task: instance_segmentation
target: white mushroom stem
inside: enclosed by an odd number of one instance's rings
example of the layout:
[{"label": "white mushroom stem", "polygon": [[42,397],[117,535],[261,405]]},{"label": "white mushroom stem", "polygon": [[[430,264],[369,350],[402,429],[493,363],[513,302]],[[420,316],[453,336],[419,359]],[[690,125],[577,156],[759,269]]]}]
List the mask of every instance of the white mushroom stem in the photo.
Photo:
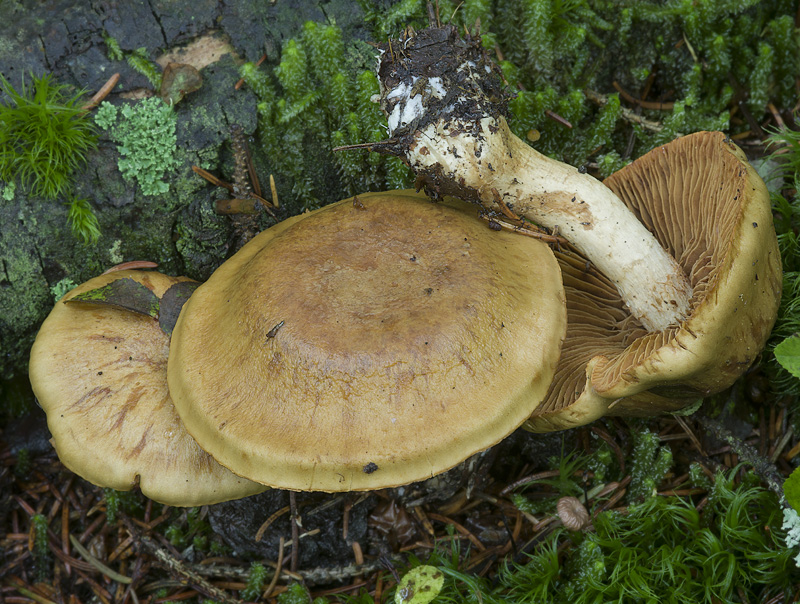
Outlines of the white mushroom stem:
[{"label": "white mushroom stem", "polygon": [[649,331],[659,331],[684,319],[688,315],[691,287],[685,274],[675,260],[612,191],[590,175],[581,173],[575,168],[542,155],[510,132],[504,117],[480,119],[480,131],[451,136],[453,128],[439,119],[419,132],[418,144],[409,149],[406,158],[417,172],[440,168],[464,186],[474,189],[485,206],[494,208],[501,198],[515,213],[556,232],[569,241],[614,283],[630,311]]},{"label": "white mushroom stem", "polygon": [[[441,193],[455,191],[478,201],[487,208],[497,210],[502,203],[530,221],[553,230],[566,239],[614,283],[631,313],[650,331],[659,331],[682,321],[689,313],[692,289],[687,277],[676,261],[613,192],[599,181],[569,165],[553,160],[539,153],[511,132],[504,117],[491,110],[492,94],[484,91],[490,86],[481,81],[491,77],[493,68],[481,60],[459,60],[446,78],[413,75],[415,35],[401,42],[405,52],[394,51],[394,62],[384,53],[380,59],[381,105],[388,117],[391,152],[402,155],[416,173]],[[419,53],[427,53],[422,63],[429,70],[431,49],[442,41],[419,43]],[[463,53],[468,44],[458,40],[456,52]]]}]

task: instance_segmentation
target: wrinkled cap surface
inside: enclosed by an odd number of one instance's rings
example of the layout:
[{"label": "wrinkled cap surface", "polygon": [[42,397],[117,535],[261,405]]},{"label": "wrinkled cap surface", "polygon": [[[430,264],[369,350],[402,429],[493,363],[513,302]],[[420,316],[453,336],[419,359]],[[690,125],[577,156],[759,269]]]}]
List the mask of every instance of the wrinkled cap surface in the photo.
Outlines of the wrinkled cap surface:
[{"label": "wrinkled cap surface", "polygon": [[568,307],[568,329],[557,374],[545,401],[525,426],[537,432],[582,425],[606,414],[647,416],[683,408],[699,399],[729,387],[753,362],[762,349],[774,323],[780,299],[782,272],[768,191],[739,148],[720,132],[702,132],[680,138],[652,151],[603,181],[617,194],[677,260],[688,276],[693,288],[690,316],[681,324],[656,333],[648,333],[629,315],[612,284],[577,254],[556,254],[563,273]]},{"label": "wrinkled cap surface", "polygon": [[474,207],[433,204],[420,194],[365,194],[281,223],[256,237],[216,271],[186,304],[175,328],[169,364],[170,391],[184,423],[203,448],[236,473],[271,486],[290,489],[334,491],[376,489],[425,479],[498,442],[526,419],[546,393],[557,360],[566,320],[560,272],[549,248],[537,240],[489,230],[475,215]]},{"label": "wrinkled cap surface", "polygon": [[46,413],[55,448],[65,466],[96,485],[121,490],[129,490],[138,484],[144,494],[154,500],[172,505],[195,506],[246,496],[263,490],[263,486],[239,477],[221,466],[197,445],[184,428],[169,396],[166,375],[170,339],[160,327],[157,319],[112,307],[64,302],[80,293],[96,289],[122,278],[131,278],[144,285],[160,299],[171,285],[188,279],[168,277],[160,273],[128,270],[96,277],[70,291],[56,305],[41,327],[31,352],[30,377],[35,395]]}]

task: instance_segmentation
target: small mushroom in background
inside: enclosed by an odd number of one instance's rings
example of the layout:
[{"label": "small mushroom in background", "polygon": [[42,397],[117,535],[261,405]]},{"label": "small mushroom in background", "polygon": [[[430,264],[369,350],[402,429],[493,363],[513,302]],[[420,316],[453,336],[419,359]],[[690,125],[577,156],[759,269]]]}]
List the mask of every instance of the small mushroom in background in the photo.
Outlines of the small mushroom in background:
[{"label": "small mushroom in background", "polygon": [[564,276],[568,310],[568,327],[559,367],[546,401],[535,410],[525,427],[536,432],[583,425],[605,414],[646,415],[683,408],[702,397],[725,389],[752,364],[765,343],[776,317],[781,287],[781,265],[766,187],[740,150],[721,133],[698,133],[659,147],[602,183],[572,167],[543,156],[511,133],[505,121],[505,94],[499,74],[476,38],[460,39],[453,27],[407,30],[402,39],[383,46],[378,68],[381,107],[388,116],[390,139],[369,145],[372,150],[401,156],[417,173],[418,181],[432,195],[452,194],[481,204],[493,212],[515,214],[557,231],[576,249],[555,252]]},{"label": "small mushroom in background", "polygon": [[[54,447],[65,466],[96,485],[126,491],[138,485],[144,495],[158,502],[180,506],[205,505],[263,492],[265,487],[234,475],[204,452],[185,430],[170,399],[167,384],[167,366],[170,338],[163,328],[169,322],[168,301],[184,297],[195,283],[186,278],[166,276],[156,272],[124,270],[96,277],[70,291],[56,305],[42,325],[32,349],[30,361],[30,379],[36,397],[46,413]],[[74,300],[83,296],[84,302]]]},{"label": "small mushroom in background", "polygon": [[589,514],[586,508],[578,498],[571,496],[560,497],[557,503],[557,514],[563,525],[570,531],[580,531],[587,527],[591,522]]},{"label": "small mushroom in background", "polygon": [[486,229],[466,203],[431,204],[427,197],[409,192],[363,195],[287,220],[256,236],[199,287],[184,307],[173,333],[168,369],[171,396],[187,429],[202,447],[233,472],[270,486],[296,490],[342,491],[379,489],[426,479],[497,443],[527,419],[547,392],[558,358],[566,322],[565,302],[558,265],[545,243]]}]

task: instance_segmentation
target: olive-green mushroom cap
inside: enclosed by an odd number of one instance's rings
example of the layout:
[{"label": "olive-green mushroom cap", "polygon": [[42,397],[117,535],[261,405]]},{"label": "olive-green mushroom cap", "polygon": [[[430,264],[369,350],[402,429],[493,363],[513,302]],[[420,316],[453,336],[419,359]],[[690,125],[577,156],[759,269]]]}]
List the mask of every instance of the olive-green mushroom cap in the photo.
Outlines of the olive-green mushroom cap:
[{"label": "olive-green mushroom cap", "polygon": [[604,415],[646,416],[681,409],[705,396],[724,390],[749,368],[763,348],[777,316],[782,282],[781,263],[767,188],[739,148],[720,132],[699,132],[658,147],[604,181],[638,217],[682,267],[692,284],[691,312],[685,321],[660,332],[649,333],[630,315],[610,282],[577,253],[556,253],[563,273],[568,307],[568,326],[559,367],[546,399],[525,425],[537,433],[583,425]]},{"label": "olive-green mushroom cap", "polygon": [[546,393],[555,368],[566,321],[560,271],[550,250],[541,242],[513,234],[492,232],[465,204],[437,204],[410,192],[360,195],[280,224],[256,237],[216,271],[189,299],[175,327],[169,361],[169,387],[184,424],[200,445],[233,472],[270,486],[299,490],[345,491],[384,488],[429,478],[499,441],[525,421]]},{"label": "olive-green mushroom cap", "polygon": [[145,286],[160,299],[172,285],[189,279],[169,277],[155,272],[124,270],[96,277],[70,291],[56,305],[41,327],[32,349],[29,374],[35,395],[46,414],[55,449],[66,467],[96,485],[121,490],[129,490],[138,485],[143,494],[161,503],[182,506],[203,505],[242,497],[262,491],[264,487],[235,475],[220,465],[196,444],[184,428],[169,397],[166,374],[170,340],[155,318],[112,307],[66,301],[81,293],[101,288],[118,279],[129,278]]}]

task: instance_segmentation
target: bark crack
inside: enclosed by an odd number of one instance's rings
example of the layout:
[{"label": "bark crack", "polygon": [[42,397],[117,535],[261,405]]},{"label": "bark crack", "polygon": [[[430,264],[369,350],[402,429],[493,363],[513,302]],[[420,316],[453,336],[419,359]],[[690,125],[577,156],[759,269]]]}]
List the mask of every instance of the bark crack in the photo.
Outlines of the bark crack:
[{"label": "bark crack", "polygon": [[11,281],[11,279],[8,271],[6,262],[3,258],[0,262],[2,265],[3,274],[5,275],[5,281],[9,283],[10,285]]},{"label": "bark crack", "polygon": [[151,3],[150,0],[147,0],[147,4],[161,32],[164,43],[164,48],[168,47],[167,35],[162,24],[160,19],[160,15],[156,12]]}]

